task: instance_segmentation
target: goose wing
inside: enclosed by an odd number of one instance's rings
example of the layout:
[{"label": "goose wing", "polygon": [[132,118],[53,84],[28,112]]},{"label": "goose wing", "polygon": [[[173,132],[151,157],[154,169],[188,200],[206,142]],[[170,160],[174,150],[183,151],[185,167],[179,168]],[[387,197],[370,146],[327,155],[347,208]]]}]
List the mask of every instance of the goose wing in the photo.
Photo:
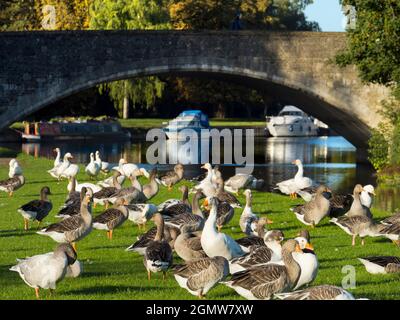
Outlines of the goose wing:
[{"label": "goose wing", "polygon": [[126,219],[123,213],[119,210],[115,208],[111,208],[104,211],[104,212],[93,219],[93,224],[97,223],[106,225],[111,229],[115,228],[117,226],[121,223]]},{"label": "goose wing", "polygon": [[170,245],[165,241],[152,241],[147,247],[145,254],[145,258],[146,260],[168,262],[171,266],[172,264],[173,254]]},{"label": "goose wing", "polygon": [[7,180],[0,181],[0,187],[2,187],[6,189],[13,189],[19,186],[21,183],[20,178],[19,180],[18,176],[14,176],[13,178],[5,179]]},{"label": "goose wing", "polygon": [[233,274],[230,281],[230,285],[234,287],[237,286],[250,291],[256,298],[261,299],[268,299],[272,294],[277,293],[281,291],[286,287],[287,279],[287,275],[286,268],[283,266],[272,264],[271,265],[261,266],[255,267]]},{"label": "goose wing", "polygon": [[327,285],[320,285],[322,286],[317,286],[305,289],[287,293],[282,293],[274,295],[279,299],[286,300],[335,300],[338,296],[346,297],[349,299],[355,299],[352,295],[343,289],[335,286]]},{"label": "goose wing", "polygon": [[253,266],[270,262],[272,257],[272,251],[267,246],[263,245],[264,246],[259,246],[255,245],[250,247],[250,252],[243,256],[231,260],[231,263],[236,263],[245,268],[249,268]]},{"label": "goose wing", "polygon": [[248,236],[236,240],[237,243],[241,246],[245,247],[249,247],[254,245],[261,246],[265,246],[264,240],[260,237],[256,236]]},{"label": "goose wing", "polygon": [[389,264],[399,264],[400,266],[400,259],[399,257],[391,256],[373,256],[371,257],[361,258],[370,262],[378,265],[384,267]]},{"label": "goose wing", "polygon": [[52,224],[42,230],[42,231],[47,232],[54,232],[63,233],[76,230],[80,228],[81,227],[83,223],[83,219],[80,215],[76,215],[68,218],[57,223]]},{"label": "goose wing", "polygon": [[118,191],[118,189],[114,187],[107,187],[93,194],[93,198],[100,199],[108,198],[110,197]]}]

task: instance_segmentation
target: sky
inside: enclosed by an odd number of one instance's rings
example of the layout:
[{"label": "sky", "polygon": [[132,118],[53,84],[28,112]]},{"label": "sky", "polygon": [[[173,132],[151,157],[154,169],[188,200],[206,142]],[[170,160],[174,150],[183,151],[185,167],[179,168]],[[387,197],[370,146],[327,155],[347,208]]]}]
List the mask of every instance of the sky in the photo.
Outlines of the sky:
[{"label": "sky", "polygon": [[306,16],[309,21],[314,21],[318,22],[322,30],[326,32],[331,31],[344,31],[343,23],[344,21],[344,16],[341,10],[341,7],[338,0],[314,0],[313,4],[308,6],[305,11]]}]

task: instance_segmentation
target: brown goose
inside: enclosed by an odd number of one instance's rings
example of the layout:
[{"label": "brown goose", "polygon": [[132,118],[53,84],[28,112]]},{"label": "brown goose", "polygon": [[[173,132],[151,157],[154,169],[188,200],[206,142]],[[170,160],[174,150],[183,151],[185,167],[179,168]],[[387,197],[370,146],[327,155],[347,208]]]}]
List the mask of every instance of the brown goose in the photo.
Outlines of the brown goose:
[{"label": "brown goose", "polygon": [[173,185],[177,183],[182,180],[184,172],[184,168],[182,164],[176,164],[173,171],[168,172],[164,175],[160,177],[161,184],[162,184],[168,188],[168,191],[170,191]]},{"label": "brown goose", "polygon": [[372,218],[372,214],[368,207],[362,205],[360,195],[361,197],[361,194],[364,190],[362,185],[358,184],[354,187],[353,193],[353,197],[354,199],[349,210],[345,215],[349,217],[361,215],[368,216],[366,217]]},{"label": "brown goose", "polygon": [[284,293],[275,294],[274,297],[284,300],[355,300],[354,296],[349,292],[342,288],[330,285],[323,285],[308,288],[307,289]]},{"label": "brown goose", "polygon": [[348,234],[352,236],[352,246],[355,246],[355,240],[358,235],[362,239],[360,244],[364,245],[365,243],[364,239],[366,236],[370,236],[374,237],[379,235],[379,232],[384,226],[376,224],[372,219],[366,216],[362,215],[357,215],[352,217],[344,216],[337,218],[333,218],[329,220],[338,226]]},{"label": "brown goose", "polygon": [[377,226],[379,230],[378,231],[375,235],[376,236],[383,236],[391,240],[398,246],[400,246],[400,223],[394,223],[396,224],[386,225],[382,225],[382,224]]},{"label": "brown goose", "polygon": [[164,238],[164,222],[161,214],[157,213],[150,218],[156,223],[157,231],[154,240],[150,242],[145,251],[144,256],[144,265],[147,271],[149,281],[151,278],[151,272],[155,273],[162,271],[164,280],[166,276],[166,271],[172,266],[173,260],[173,254],[172,249],[168,242]]},{"label": "brown goose", "polygon": [[299,205],[291,208],[291,211],[293,211],[299,221],[306,225],[310,225],[314,227],[325,217],[329,215],[330,209],[330,204],[329,200],[331,196],[331,190],[325,186],[322,185],[317,188],[317,192],[315,198],[303,205]]},{"label": "brown goose", "polygon": [[247,299],[254,300],[268,300],[272,298],[274,294],[289,291],[294,287],[300,275],[301,270],[299,266],[292,256],[292,252],[302,252],[298,244],[295,240],[291,239],[286,242],[282,247],[282,258],[284,265],[270,264],[257,266],[243,271],[238,272],[232,275],[230,281],[224,282],[227,286],[233,288],[238,294]]},{"label": "brown goose", "polygon": [[76,242],[81,240],[85,237],[92,231],[92,227],[91,203],[93,195],[92,189],[88,188],[85,194],[82,198],[80,214],[50,225],[42,230],[37,232],[38,234],[45,235],[50,237],[57,242],[62,243],[71,243],[76,251]]},{"label": "brown goose", "polygon": [[174,276],[180,287],[184,288],[191,294],[197,296],[201,299],[205,297],[208,291],[214,287],[219,282],[225,279],[229,272],[229,267],[228,262],[224,257],[216,256],[218,257],[208,258],[208,257],[189,262],[183,265],[178,265],[174,267]]},{"label": "brown goose", "polygon": [[381,274],[396,273],[400,273],[400,258],[392,256],[374,256],[376,257],[357,258],[365,267],[367,271],[372,274]]},{"label": "brown goose", "polygon": [[66,201],[59,211],[55,217],[58,218],[67,218],[76,215],[80,214],[81,202],[81,196],[84,196],[87,190],[87,188],[86,187],[82,187],[81,192],[77,192],[75,191],[75,187],[73,186]]},{"label": "brown goose", "polygon": [[187,262],[190,261],[202,258],[207,257],[207,256],[203,250],[201,244],[201,237],[192,232],[195,231],[192,227],[188,225],[183,225],[181,229],[181,233],[176,239],[174,245],[174,249],[178,256]]},{"label": "brown goose", "polygon": [[400,212],[396,212],[391,216],[381,221],[380,223],[385,225],[400,224]]},{"label": "brown goose", "polygon": [[242,271],[248,269],[257,265],[265,264],[271,262],[276,262],[280,261],[282,257],[281,252],[282,249],[281,244],[284,238],[283,232],[279,230],[272,230],[267,232],[263,240],[264,241],[262,245],[254,245],[250,246],[248,253],[241,257],[236,258],[230,261],[229,264],[230,272],[233,274],[237,272]]},{"label": "brown goose", "polygon": [[113,174],[113,187],[106,187],[99,191],[95,193],[94,193],[93,197],[94,207],[96,207],[96,204],[105,205],[107,209],[109,204],[108,199],[119,190],[123,187],[121,185],[118,181],[118,177],[122,175],[121,174],[120,172],[116,170]]},{"label": "brown goose", "polygon": [[[171,218],[183,214],[192,213],[192,208],[188,200],[188,186],[181,186],[180,189],[182,192],[182,200],[170,199],[158,206],[160,212],[164,218],[170,217]],[[203,196],[201,192],[197,192],[192,200],[192,204],[197,203],[194,199],[199,199]]]},{"label": "brown goose", "polygon": [[[193,231],[202,230],[204,226],[205,220],[203,213],[200,209],[198,203],[201,196],[202,196],[201,191],[197,191],[195,195],[192,200],[192,209],[188,208],[181,213],[177,213],[170,217],[165,215],[165,223],[170,226],[177,227],[175,228],[181,229],[183,225],[187,225],[191,227]],[[169,210],[169,214],[171,214],[173,210]],[[164,219],[164,214],[163,217]]]},{"label": "brown goose", "polygon": [[107,199],[109,202],[114,203],[120,198],[123,198],[126,202],[127,204],[134,203],[141,203],[146,202],[147,198],[142,190],[142,188],[135,175],[133,174],[132,174],[128,177],[131,182],[131,186],[130,187],[122,188],[118,190]]},{"label": "brown goose", "polygon": [[125,206],[126,202],[122,197],[115,202],[113,207],[108,209],[93,219],[93,228],[100,230],[107,230],[107,238],[111,240],[113,236],[113,230],[120,226],[127,220],[129,215],[129,209]]},{"label": "brown goose", "polygon": [[[126,247],[126,251],[133,251],[138,253],[143,256],[147,247],[155,238],[157,231],[157,227],[154,227],[139,237],[138,236],[137,241],[127,248]],[[164,234],[163,239],[170,244],[171,248],[174,248],[174,244],[180,232],[178,228],[167,226],[169,225],[164,225]]]},{"label": "brown goose", "polygon": [[157,170],[158,169],[153,169],[150,174],[149,181],[149,183],[142,186],[142,192],[145,197],[145,200],[149,200],[155,196],[158,192],[159,190],[159,186],[156,180]]},{"label": "brown goose", "polygon": [[0,181],[0,191],[6,192],[8,193],[10,197],[12,197],[14,192],[15,191],[22,187],[25,183],[25,179],[23,175],[15,175],[15,176],[6,180]]},{"label": "brown goose", "polygon": [[218,185],[215,196],[221,202],[226,202],[231,206],[234,208],[240,208],[242,207],[240,203],[236,197],[232,194],[224,190],[224,181],[222,178],[218,178],[220,179],[217,179],[217,185]]},{"label": "brown goose", "polygon": [[[222,202],[217,198],[215,198],[215,199],[217,203],[217,216],[216,225],[218,232],[221,232],[222,227],[227,224],[231,221],[234,215],[234,210],[232,206],[227,202]],[[204,215],[207,219],[211,210],[208,210],[204,211]]]},{"label": "brown goose", "polygon": [[29,226],[29,220],[34,220],[38,221],[38,228],[39,228],[41,221],[49,214],[52,209],[52,203],[48,199],[48,195],[52,195],[48,186],[41,188],[40,200],[33,200],[25,204],[18,209],[18,212],[23,216],[24,220],[24,230],[28,230]]},{"label": "brown goose", "polygon": [[266,231],[264,226],[267,224],[267,220],[263,218],[260,218],[257,223],[257,225],[255,231],[255,235],[246,236],[238,239],[236,241],[241,247],[243,251],[248,252],[249,252],[249,248],[254,245],[264,245],[264,238],[266,234]]},{"label": "brown goose", "polygon": [[172,206],[176,205],[177,204],[185,204],[190,207],[190,203],[188,199],[189,190],[187,186],[185,185],[181,186],[180,185],[179,189],[182,193],[182,199],[169,199],[165,201],[158,205],[158,211],[161,212],[167,209]]}]

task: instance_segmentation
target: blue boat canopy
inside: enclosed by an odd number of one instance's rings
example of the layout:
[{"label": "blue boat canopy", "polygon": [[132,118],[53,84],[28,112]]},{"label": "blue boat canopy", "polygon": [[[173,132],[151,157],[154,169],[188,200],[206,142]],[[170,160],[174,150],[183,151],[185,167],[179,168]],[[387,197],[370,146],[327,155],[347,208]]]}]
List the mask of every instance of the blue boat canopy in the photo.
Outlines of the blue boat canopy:
[{"label": "blue boat canopy", "polygon": [[178,117],[182,117],[189,116],[195,117],[199,119],[202,126],[208,127],[209,125],[209,121],[208,116],[201,111],[202,110],[186,110],[181,113],[180,113]]}]

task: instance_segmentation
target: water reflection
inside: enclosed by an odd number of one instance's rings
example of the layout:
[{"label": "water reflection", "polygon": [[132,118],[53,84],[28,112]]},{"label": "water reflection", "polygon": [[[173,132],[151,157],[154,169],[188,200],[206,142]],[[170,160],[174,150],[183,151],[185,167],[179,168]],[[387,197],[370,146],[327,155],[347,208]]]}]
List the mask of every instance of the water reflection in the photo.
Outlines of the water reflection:
[{"label": "water reflection", "polygon": [[[255,139],[254,158],[254,175],[266,181],[266,190],[271,190],[277,182],[293,177],[296,172],[296,167],[291,164],[292,160],[299,158],[303,161],[305,174],[316,182],[326,184],[338,192],[351,192],[356,183],[376,185],[375,174],[369,165],[356,165],[356,149],[342,137],[285,138],[265,138],[261,137]],[[38,144],[27,144],[17,145],[10,148],[18,152],[23,152],[38,157],[54,158],[53,148],[60,147],[62,153],[71,152],[75,158],[75,162],[88,163],[90,152],[100,151],[103,156],[103,160],[116,164],[122,156],[131,162],[146,165],[146,151],[151,143],[142,140],[130,142],[69,141],[61,141]],[[400,192],[399,188],[378,187],[375,205],[380,209],[392,211],[400,206]],[[185,159],[187,163],[194,163],[206,149],[199,148],[197,154],[180,155],[179,160]],[[166,157],[175,162],[179,157],[171,150],[176,150],[177,145],[170,143],[165,149]],[[200,165],[188,165],[185,177],[190,178],[201,173]],[[227,178],[235,173],[235,165],[222,165],[221,169],[224,177]],[[9,156],[2,153],[4,149],[0,147],[0,158]],[[161,170],[167,169],[173,165],[161,165]]]}]

